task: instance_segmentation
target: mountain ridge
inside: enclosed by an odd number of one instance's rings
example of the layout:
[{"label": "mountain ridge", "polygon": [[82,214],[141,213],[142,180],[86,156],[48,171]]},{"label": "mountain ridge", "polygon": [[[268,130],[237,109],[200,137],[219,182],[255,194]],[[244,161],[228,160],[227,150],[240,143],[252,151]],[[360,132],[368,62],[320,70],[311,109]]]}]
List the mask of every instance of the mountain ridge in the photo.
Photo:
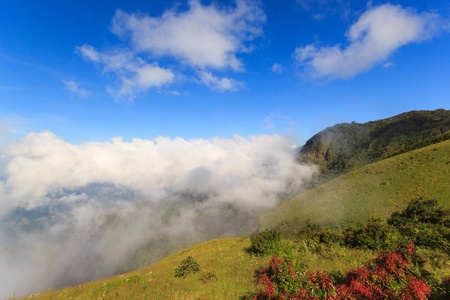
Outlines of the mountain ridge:
[{"label": "mountain ridge", "polygon": [[299,151],[298,161],[302,163],[317,164],[321,172],[319,176],[314,179],[313,187],[328,180],[371,163],[409,151],[437,142],[450,139],[450,110],[438,109],[433,111],[410,111],[389,118],[363,123],[340,123],[323,130],[311,137]]}]

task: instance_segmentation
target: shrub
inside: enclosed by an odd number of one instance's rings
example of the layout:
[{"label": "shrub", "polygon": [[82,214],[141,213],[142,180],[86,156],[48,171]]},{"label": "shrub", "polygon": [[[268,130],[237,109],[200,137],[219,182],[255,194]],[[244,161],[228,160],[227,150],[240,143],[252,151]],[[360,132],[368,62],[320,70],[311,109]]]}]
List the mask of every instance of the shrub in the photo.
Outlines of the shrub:
[{"label": "shrub", "polygon": [[250,251],[256,254],[261,255],[268,255],[277,254],[280,248],[281,240],[282,242],[282,237],[280,232],[276,230],[266,230],[258,234],[251,236],[251,244]]},{"label": "shrub", "polygon": [[401,211],[394,212],[391,216],[387,221],[388,224],[398,227],[408,223],[415,223],[440,224],[450,226],[450,212],[441,207],[437,207],[437,200],[423,200],[420,198],[409,202],[405,210]]},{"label": "shrub", "polygon": [[398,231],[404,236],[405,240],[409,240],[414,242],[418,246],[422,247],[441,251],[445,253],[449,253],[450,249],[449,238],[450,228],[442,225],[435,225],[424,223],[407,223],[398,226]]},{"label": "shrub", "polygon": [[[425,262],[416,252],[413,244],[409,243],[403,248],[398,247],[392,251],[380,253],[377,258],[370,260],[362,267],[356,270],[351,270],[347,272],[345,284],[337,286],[332,278],[325,271],[319,272],[306,271],[306,265],[284,260],[277,256],[273,256],[269,263],[268,268],[261,270],[259,274],[259,281],[265,288],[257,293],[249,293],[245,299],[324,299],[328,300],[387,299],[410,299],[425,300],[431,293],[431,289],[426,280],[427,274],[423,267]],[[450,286],[450,278],[444,277],[440,286],[440,295],[446,296]]]},{"label": "shrub", "polygon": [[439,286],[439,294],[448,298],[445,299],[449,299],[450,297],[450,276],[444,276],[441,281],[441,283]]},{"label": "shrub", "polygon": [[348,297],[355,299],[425,299],[432,293],[424,278],[424,272],[422,268],[424,261],[416,254],[414,245],[410,244],[404,249],[397,249],[397,251],[383,252],[376,258],[367,262],[365,266],[356,270],[350,270],[347,274],[347,283],[339,288],[339,291],[345,291]]},{"label": "shrub", "polygon": [[307,220],[305,226],[300,229],[298,233],[298,237],[302,239],[309,239],[319,243],[322,243],[328,245],[335,243],[339,243],[343,240],[343,235],[341,232],[332,230],[328,227],[320,227],[319,225],[311,223],[309,220]]},{"label": "shrub", "polygon": [[181,261],[179,265],[175,268],[174,275],[176,277],[185,277],[190,274],[192,273],[196,273],[200,271],[200,267],[196,260],[191,256],[190,256],[185,259]]},{"label": "shrub", "polygon": [[316,273],[309,271],[306,272],[306,265],[283,260],[277,256],[273,256],[269,263],[269,267],[261,271],[259,275],[259,282],[265,286],[265,291],[260,290],[257,294],[249,294],[246,299],[331,299],[335,299],[336,289],[333,281],[325,271]]},{"label": "shrub", "polygon": [[448,253],[450,250],[450,224],[449,211],[437,206],[437,200],[425,200],[417,199],[409,202],[407,207],[405,210],[393,213],[387,221],[390,225],[395,226],[400,233],[405,237],[405,239],[413,241],[418,246],[440,250]]},{"label": "shrub", "polygon": [[343,242],[346,247],[357,248],[368,250],[390,249],[396,244],[399,239],[398,235],[395,229],[386,224],[382,218],[371,216],[369,220],[365,222],[360,222],[355,224],[351,224],[346,227],[343,234],[344,235]]}]

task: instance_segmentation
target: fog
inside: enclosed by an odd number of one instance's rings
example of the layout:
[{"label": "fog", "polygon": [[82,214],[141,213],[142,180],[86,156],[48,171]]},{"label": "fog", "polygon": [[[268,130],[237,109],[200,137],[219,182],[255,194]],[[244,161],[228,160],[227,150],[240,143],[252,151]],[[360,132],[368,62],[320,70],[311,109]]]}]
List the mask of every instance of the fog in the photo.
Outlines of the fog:
[{"label": "fog", "polygon": [[0,298],[27,294],[79,283],[147,265],[176,250],[214,237],[246,235],[255,229],[257,217],[296,193],[304,181],[316,172],[315,168],[296,164],[296,151],[289,138],[280,136],[255,136],[247,138],[236,136],[232,139],[190,140],[159,137],[153,140],[134,139],[130,142],[117,138],[107,142],[88,142],[77,145],[69,143],[51,132],[31,133],[19,141],[9,142],[1,148],[0,171]]}]

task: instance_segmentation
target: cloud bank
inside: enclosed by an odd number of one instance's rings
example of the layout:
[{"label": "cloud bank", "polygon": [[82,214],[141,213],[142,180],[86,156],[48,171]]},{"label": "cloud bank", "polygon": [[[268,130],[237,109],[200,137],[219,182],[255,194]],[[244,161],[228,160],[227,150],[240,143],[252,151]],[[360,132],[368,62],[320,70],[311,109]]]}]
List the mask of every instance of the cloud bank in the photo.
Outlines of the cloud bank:
[{"label": "cloud bank", "polygon": [[325,78],[330,80],[341,79],[349,79],[363,72],[368,71],[388,58],[399,48],[410,43],[419,42],[432,38],[438,31],[440,21],[438,15],[427,13],[417,13],[412,10],[389,4],[385,4],[368,10],[360,16],[357,22],[352,25],[346,35],[349,43],[345,48],[338,45],[330,47],[317,47],[313,44],[296,48],[294,55],[296,61],[303,69],[307,77],[311,79]]},{"label": "cloud bank", "polygon": [[[134,139],[130,143],[117,138],[109,142],[92,142],[75,145],[67,142],[50,132],[29,133],[24,139],[4,147],[0,167],[0,239],[2,243],[0,247],[0,297],[12,296],[13,291],[23,294],[81,282],[123,271],[131,267],[141,267],[155,259],[167,254],[168,249],[175,250],[203,240],[224,235],[247,234],[252,228],[248,221],[259,213],[275,206],[281,198],[295,194],[304,180],[314,173],[316,169],[295,163],[295,153],[288,138],[277,136],[264,136],[245,138],[198,140],[171,139],[160,137],[153,140]],[[143,259],[135,253],[147,253]]]},{"label": "cloud bank", "polygon": [[[111,31],[124,41],[130,45],[126,48],[116,49],[109,51],[96,51],[92,45],[85,45],[77,48],[80,54],[86,59],[103,66],[103,72],[113,72],[119,79],[121,86],[114,94],[119,97],[126,96],[132,98],[136,93],[175,82],[173,67],[182,69],[188,67],[199,76],[199,81],[212,89],[220,92],[237,90],[241,85],[238,81],[230,78],[219,78],[210,72],[231,70],[235,72],[245,71],[242,60],[238,58],[238,53],[250,52],[252,48],[250,42],[263,33],[262,26],[266,19],[258,1],[237,0],[235,7],[219,7],[215,4],[203,5],[197,0],[191,0],[187,11],[180,11],[175,8],[165,11],[161,16],[155,17],[140,13],[128,13],[121,10],[117,11],[111,22]],[[158,67],[163,58],[173,59],[176,63],[171,63],[169,67]],[[207,74],[211,75],[205,80]]]}]

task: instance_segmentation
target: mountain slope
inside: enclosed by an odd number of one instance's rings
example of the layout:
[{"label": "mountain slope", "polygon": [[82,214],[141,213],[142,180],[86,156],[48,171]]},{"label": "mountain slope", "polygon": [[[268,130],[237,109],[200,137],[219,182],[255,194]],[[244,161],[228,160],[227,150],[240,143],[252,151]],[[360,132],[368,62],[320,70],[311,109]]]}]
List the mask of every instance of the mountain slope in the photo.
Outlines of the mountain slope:
[{"label": "mountain slope", "polygon": [[[64,288],[58,291],[45,293],[32,298],[43,299],[204,299],[207,294],[207,299],[237,299],[241,296],[245,295],[246,291],[256,289],[257,285],[252,275],[256,267],[264,263],[268,259],[253,257],[244,250],[250,246],[250,238],[227,238],[209,241],[186,249],[174,254],[147,268],[124,274],[98,280],[78,286]],[[199,274],[192,274],[185,278],[174,277],[174,270],[180,261],[191,255],[200,263],[201,271],[214,273],[218,279],[204,283],[199,279]]]},{"label": "mountain slope", "polygon": [[442,206],[450,208],[450,140],[439,143],[383,160],[348,173],[306,192],[287,202],[260,218],[260,231],[269,228],[279,228],[286,232],[292,233],[308,219],[316,223],[333,226],[339,226],[352,221],[366,220],[371,214],[387,218],[393,211],[405,208],[407,201],[421,197],[428,199],[437,199]]},{"label": "mountain slope", "polygon": [[434,111],[411,111],[386,119],[359,124],[354,122],[338,124],[321,131],[310,139],[300,151],[299,162],[319,164],[321,171],[320,177],[317,181],[321,183],[331,178],[379,160],[393,156],[403,152],[415,149],[450,138],[450,110],[439,109]]},{"label": "mountain slope", "polygon": [[[242,238],[223,238],[202,243],[176,253],[147,268],[124,274],[89,282],[78,286],[62,288],[63,289],[30,296],[34,299],[129,299],[241,299],[246,296],[249,291],[257,291],[260,287],[254,273],[261,268],[266,266],[270,258],[266,256],[256,256],[248,252],[250,244],[250,238],[244,237]],[[321,255],[307,250],[299,251],[302,262],[306,263],[310,269],[316,271],[326,269],[333,274],[342,274],[349,268],[355,268],[360,266],[366,261],[374,256],[373,252],[354,249],[339,248],[334,251]],[[184,278],[174,277],[174,270],[179,262],[191,255],[200,265],[200,272],[196,274],[191,274]],[[208,272],[214,274],[217,278],[209,280],[202,280]]]}]

